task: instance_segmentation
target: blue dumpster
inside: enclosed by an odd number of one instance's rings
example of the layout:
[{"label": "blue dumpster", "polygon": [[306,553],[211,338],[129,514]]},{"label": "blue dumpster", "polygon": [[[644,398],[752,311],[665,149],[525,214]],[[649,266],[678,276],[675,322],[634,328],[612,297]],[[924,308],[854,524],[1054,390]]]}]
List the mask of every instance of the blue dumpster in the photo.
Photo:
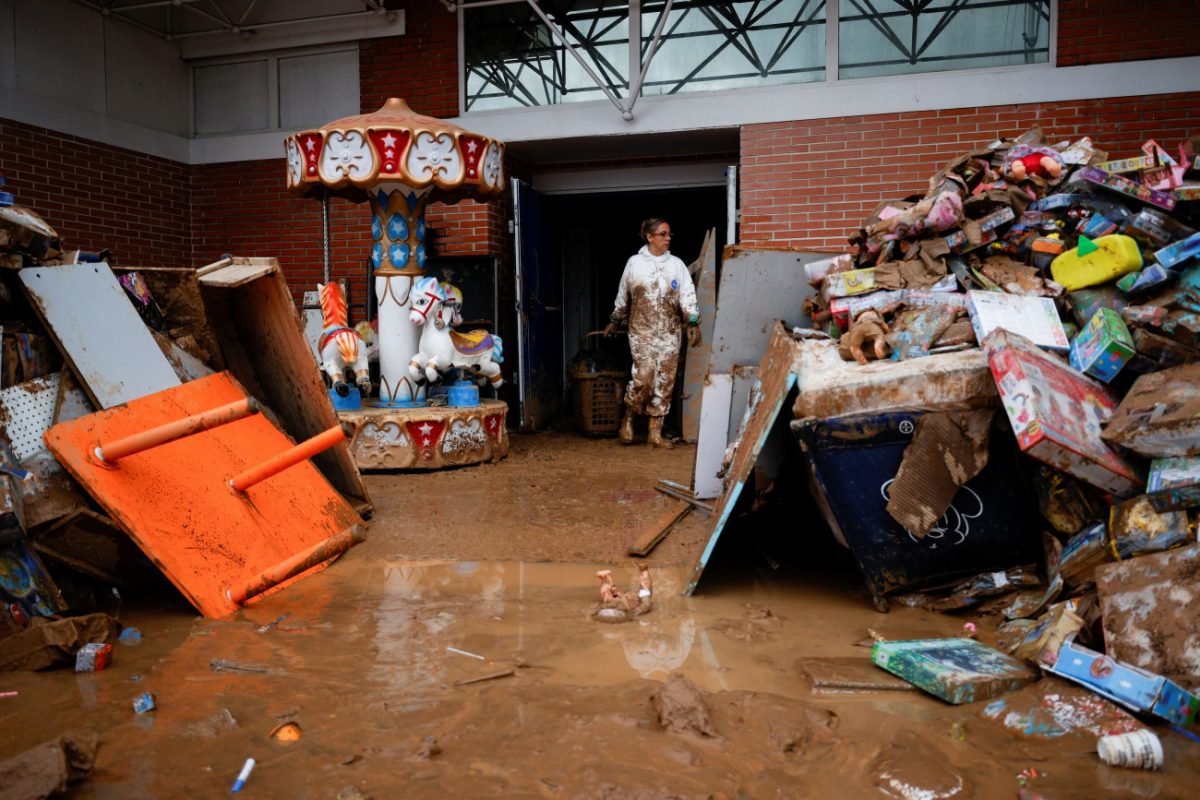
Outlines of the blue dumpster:
[{"label": "blue dumpster", "polygon": [[1011,437],[992,434],[987,467],[959,490],[948,512],[922,540],[907,533],[887,512],[888,489],[897,472],[921,412],[900,412],[820,420],[796,420],[790,424],[811,469],[814,496],[838,538],[851,552],[880,611],[887,611],[886,593],[938,585],[957,578],[1039,561],[1041,548],[1035,502],[1027,497],[1019,471],[1018,454]]}]

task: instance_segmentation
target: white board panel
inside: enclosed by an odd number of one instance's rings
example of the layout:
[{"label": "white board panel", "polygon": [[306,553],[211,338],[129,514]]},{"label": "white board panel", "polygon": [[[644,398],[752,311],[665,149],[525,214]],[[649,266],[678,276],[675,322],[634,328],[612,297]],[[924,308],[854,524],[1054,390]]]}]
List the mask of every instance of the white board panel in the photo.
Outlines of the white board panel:
[{"label": "white board panel", "polygon": [[18,273],[34,307],[66,358],[70,361],[89,396],[103,410],[182,383],[106,263],[68,265],[26,268]]},{"label": "white board panel", "polygon": [[733,383],[731,374],[709,374],[704,387],[700,415],[700,424],[693,480],[693,491],[696,499],[709,499],[721,496],[722,482],[718,474],[727,445],[727,428],[730,415],[730,403]]},{"label": "white board panel", "polygon": [[800,312],[804,299],[816,293],[805,277],[804,264],[826,257],[830,254],[788,248],[753,248],[736,246],[727,247],[721,269],[710,370],[715,373],[730,373],[738,364],[758,364],[767,350],[775,320],[783,320],[790,326],[806,327],[812,322]]}]

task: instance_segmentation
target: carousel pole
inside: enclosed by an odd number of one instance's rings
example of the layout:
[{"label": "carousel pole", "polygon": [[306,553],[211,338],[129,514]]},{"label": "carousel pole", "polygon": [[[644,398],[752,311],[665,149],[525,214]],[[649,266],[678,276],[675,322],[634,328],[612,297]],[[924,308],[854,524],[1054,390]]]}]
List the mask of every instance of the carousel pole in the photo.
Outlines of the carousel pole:
[{"label": "carousel pole", "polygon": [[329,209],[329,199],[327,190],[323,190],[322,195],[322,229],[323,275],[323,283],[328,285],[331,275],[330,240]]}]

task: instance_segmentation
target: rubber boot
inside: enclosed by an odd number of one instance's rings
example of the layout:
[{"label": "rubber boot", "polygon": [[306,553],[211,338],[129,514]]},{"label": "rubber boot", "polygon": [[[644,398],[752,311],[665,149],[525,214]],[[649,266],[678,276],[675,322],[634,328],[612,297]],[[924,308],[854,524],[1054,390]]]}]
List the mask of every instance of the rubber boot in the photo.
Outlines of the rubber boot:
[{"label": "rubber boot", "polygon": [[633,421],[634,415],[631,411],[626,411],[619,430],[619,438],[622,443],[628,445],[633,443]]},{"label": "rubber boot", "polygon": [[651,416],[649,419],[649,432],[647,441],[654,447],[669,449],[673,447],[673,444],[662,437],[662,430],[664,417],[658,416]]}]

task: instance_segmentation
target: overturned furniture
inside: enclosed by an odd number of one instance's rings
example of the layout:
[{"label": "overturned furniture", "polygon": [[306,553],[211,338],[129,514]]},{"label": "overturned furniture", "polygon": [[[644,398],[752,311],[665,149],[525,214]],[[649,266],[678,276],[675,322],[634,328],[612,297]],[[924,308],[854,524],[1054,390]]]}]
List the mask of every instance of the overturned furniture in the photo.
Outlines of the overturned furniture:
[{"label": "overturned furniture", "polygon": [[296,446],[265,417],[247,391],[228,373],[220,373],[55,426],[46,433],[47,446],[65,467],[180,590],[205,616],[220,617],[304,575],[322,568],[360,539],[361,518],[307,459],[344,441],[344,433],[338,425]]}]

